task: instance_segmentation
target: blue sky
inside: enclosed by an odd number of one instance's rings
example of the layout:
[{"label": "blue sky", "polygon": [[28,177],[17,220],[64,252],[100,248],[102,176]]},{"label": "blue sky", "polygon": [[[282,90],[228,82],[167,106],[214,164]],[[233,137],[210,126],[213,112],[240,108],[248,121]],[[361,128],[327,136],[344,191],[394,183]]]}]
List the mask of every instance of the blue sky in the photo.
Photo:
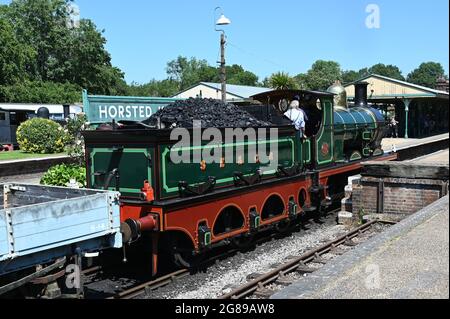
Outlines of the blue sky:
[{"label": "blue sky", "polygon": [[[239,64],[258,75],[262,79],[277,71],[284,71],[294,75],[308,70],[314,61],[321,59],[338,61],[343,69],[358,69],[378,63],[395,64],[402,70],[405,76],[422,62],[431,61],[441,62],[448,74],[449,68],[449,0],[304,0],[220,0],[157,0],[76,0],[82,18],[90,18],[102,29],[107,40],[107,49],[111,53],[113,63],[125,72],[127,82],[135,81],[143,84],[153,78],[162,79],[166,77],[166,63],[179,55],[205,59],[213,66],[219,58],[219,32],[214,31],[214,12],[215,6],[221,6],[226,16],[232,20],[232,24],[225,28],[228,39],[227,54],[227,64]],[[372,3],[380,7],[380,29],[367,29],[365,22],[368,15],[365,8]],[[0,0],[0,3],[8,3],[8,0]]]}]

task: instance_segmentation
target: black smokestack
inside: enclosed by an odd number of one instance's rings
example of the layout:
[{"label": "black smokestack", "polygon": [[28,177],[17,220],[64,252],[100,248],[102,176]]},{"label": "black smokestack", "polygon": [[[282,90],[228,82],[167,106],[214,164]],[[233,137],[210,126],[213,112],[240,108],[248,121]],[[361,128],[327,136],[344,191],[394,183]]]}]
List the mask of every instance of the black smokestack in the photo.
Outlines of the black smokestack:
[{"label": "black smokestack", "polygon": [[367,106],[367,88],[369,84],[368,82],[358,82],[354,84],[355,86],[355,97],[354,102],[356,107],[361,106]]}]

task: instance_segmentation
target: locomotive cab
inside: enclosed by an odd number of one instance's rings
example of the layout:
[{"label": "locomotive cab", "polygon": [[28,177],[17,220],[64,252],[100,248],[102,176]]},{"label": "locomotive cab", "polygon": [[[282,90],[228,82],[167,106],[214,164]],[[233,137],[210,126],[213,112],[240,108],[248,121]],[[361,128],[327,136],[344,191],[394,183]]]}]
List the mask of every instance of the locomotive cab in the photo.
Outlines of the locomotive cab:
[{"label": "locomotive cab", "polygon": [[[303,157],[305,164],[310,164],[315,167],[319,167],[337,163],[342,163],[360,160],[372,156],[382,155],[381,143],[385,130],[385,120],[379,111],[367,105],[367,82],[355,83],[356,91],[355,104],[352,108],[347,105],[345,90],[337,81],[327,92],[292,90],[278,90],[255,95],[253,99],[270,106],[276,114],[282,118],[294,96],[300,96],[300,107],[306,114],[307,118],[305,128],[305,133],[307,140],[303,142],[303,153],[309,153],[314,158],[313,162],[308,161],[309,156]],[[261,119],[268,121],[273,121],[274,116]],[[265,109],[264,105],[258,107]]]},{"label": "locomotive cab", "polygon": [[306,101],[300,104],[300,108],[306,113],[307,119],[305,122],[305,134],[307,137],[311,136],[315,136],[319,133],[322,123],[323,114],[322,101],[319,99],[315,100]]},{"label": "locomotive cab", "polygon": [[[300,100],[300,107],[305,113],[308,119],[305,124],[305,134],[309,137],[317,135],[322,127],[323,119],[323,96],[330,96],[330,94],[323,92],[292,90],[275,90],[277,91],[266,92],[253,96],[252,98],[266,106],[257,105],[259,106],[244,107],[245,110],[251,113],[260,120],[267,121],[278,124],[281,120],[285,122],[282,124],[291,124],[289,120],[282,115],[289,109],[289,107],[295,95],[299,96]],[[266,108],[270,108],[270,112],[255,112],[255,108],[262,110]]]},{"label": "locomotive cab", "polygon": [[[298,156],[305,167],[316,167],[330,164],[333,160],[333,129],[332,125],[333,117],[333,100],[334,94],[328,92],[297,90],[274,90],[276,91],[265,92],[251,97],[264,105],[271,105],[272,109],[282,118],[294,96],[299,96],[300,108],[304,111],[307,117],[305,128],[305,134],[307,138],[299,141],[301,147],[298,148]],[[272,118],[267,118],[266,121],[272,121]],[[291,125],[290,121],[285,118]]]}]

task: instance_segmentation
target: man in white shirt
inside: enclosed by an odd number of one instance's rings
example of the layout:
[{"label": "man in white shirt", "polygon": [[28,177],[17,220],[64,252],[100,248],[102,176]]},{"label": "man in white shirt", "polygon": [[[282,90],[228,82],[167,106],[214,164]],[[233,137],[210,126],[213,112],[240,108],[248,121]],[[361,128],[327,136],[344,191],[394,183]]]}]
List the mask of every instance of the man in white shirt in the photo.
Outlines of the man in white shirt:
[{"label": "man in white shirt", "polygon": [[291,120],[296,129],[300,131],[300,135],[302,138],[306,138],[305,133],[305,120],[303,111],[300,109],[299,104],[300,106],[299,101],[297,97],[294,97],[294,100],[291,102],[289,110],[283,115],[285,116]]}]

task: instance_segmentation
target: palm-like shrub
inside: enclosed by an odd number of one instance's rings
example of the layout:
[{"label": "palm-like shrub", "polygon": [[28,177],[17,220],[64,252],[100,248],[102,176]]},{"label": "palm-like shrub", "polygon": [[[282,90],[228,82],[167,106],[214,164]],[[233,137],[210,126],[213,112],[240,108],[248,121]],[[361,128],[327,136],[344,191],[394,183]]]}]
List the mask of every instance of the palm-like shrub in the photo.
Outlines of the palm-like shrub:
[{"label": "palm-like shrub", "polygon": [[290,77],[288,73],[282,72],[277,72],[272,75],[269,80],[269,83],[271,87],[277,90],[296,89],[297,89],[298,86],[294,78]]}]

